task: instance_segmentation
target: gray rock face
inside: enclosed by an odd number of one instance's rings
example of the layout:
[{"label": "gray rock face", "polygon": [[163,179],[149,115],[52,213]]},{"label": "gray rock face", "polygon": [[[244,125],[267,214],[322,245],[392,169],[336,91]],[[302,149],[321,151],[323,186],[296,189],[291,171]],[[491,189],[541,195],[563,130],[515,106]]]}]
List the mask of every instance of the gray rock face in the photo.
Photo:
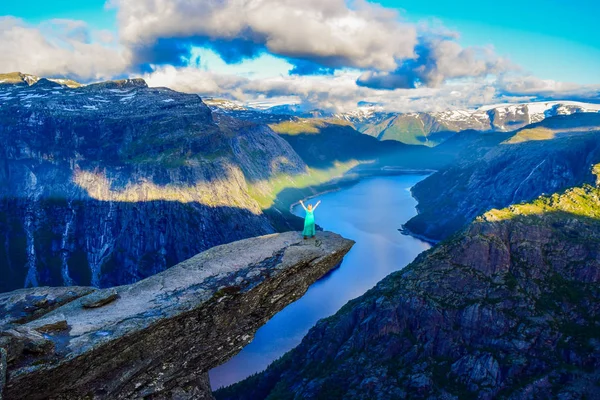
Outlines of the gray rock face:
[{"label": "gray rock face", "polygon": [[0,348],[0,400],[4,399],[3,398],[3,390],[6,382],[7,362],[7,354],[5,349],[1,347]]},{"label": "gray rock face", "polygon": [[[108,399],[143,398],[210,398],[207,372],[230,358],[251,340],[256,330],[278,311],[301,296],[311,284],[337,265],[354,243],[330,232],[319,232],[314,240],[303,240],[297,231],[248,239],[212,248],[161,273],[131,285],[95,291],[82,297],[71,296],[63,305],[22,324],[14,321],[5,323],[0,339],[10,337],[1,344],[11,354],[4,396],[10,399],[39,399],[50,398],[73,399],[89,398]],[[57,297],[57,289],[37,288],[19,292],[20,299],[35,299],[48,290],[50,296]],[[95,308],[83,307],[91,300],[114,297],[112,291],[119,295],[115,300]],[[48,330],[44,328],[65,321],[68,330]],[[37,343],[37,352],[25,350]],[[61,288],[66,293],[82,289]],[[10,292],[0,298],[10,298]]]},{"label": "gray rock face", "polygon": [[598,398],[600,385],[600,189],[585,186],[532,203],[488,213],[463,231],[421,255],[408,267],[385,278],[366,294],[350,302],[332,317],[320,321],[312,328],[299,346],[268,367],[266,371],[230,387],[215,392],[216,399],[382,399],[571,399]]},{"label": "gray rock face", "polygon": [[[20,84],[0,86],[0,275],[0,292],[34,286],[67,286],[80,285],[100,287],[129,284],[161,271],[210,247],[249,237],[276,231],[250,192],[250,185],[259,186],[271,176],[305,174],[306,165],[288,144],[265,126],[213,120],[211,112],[198,96],[180,93],[164,88],[148,88],[143,80],[124,80],[72,88],[43,79],[30,86]],[[16,82],[26,79],[18,74]]]}]

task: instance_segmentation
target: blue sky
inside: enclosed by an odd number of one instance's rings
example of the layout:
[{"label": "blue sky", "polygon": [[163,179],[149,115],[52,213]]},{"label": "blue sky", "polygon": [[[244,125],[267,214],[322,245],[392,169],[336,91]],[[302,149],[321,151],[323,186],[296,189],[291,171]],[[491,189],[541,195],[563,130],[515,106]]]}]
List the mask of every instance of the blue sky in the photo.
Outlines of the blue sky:
[{"label": "blue sky", "polygon": [[99,29],[109,29],[116,30],[116,9],[109,10],[105,9],[105,0],[30,0],[26,2],[11,0],[2,0],[0,3],[0,15],[10,15],[24,19],[29,22],[34,23],[39,23],[49,19],[57,18],[82,20]]},{"label": "blue sky", "polygon": [[537,100],[566,99],[600,102],[600,31],[597,20],[600,10],[600,0],[530,0],[523,2],[486,2],[479,0],[380,1],[375,3],[362,0],[266,0],[245,2],[201,0],[110,0],[113,6],[106,7],[106,0],[30,0],[26,3],[4,0],[0,4],[0,51],[5,56],[0,62],[0,71],[20,71],[45,76],[67,77],[87,82],[131,76],[142,76],[152,86],[167,86],[177,90],[251,103],[290,102],[339,110],[354,107],[363,102],[377,104],[389,109],[407,111],[472,107],[491,102],[519,102]]},{"label": "blue sky", "polygon": [[[552,79],[583,84],[600,83],[600,25],[598,21],[600,14],[600,1],[588,0],[559,1],[555,0],[530,0],[523,2],[489,2],[478,0],[464,0],[448,1],[444,0],[412,1],[380,0],[380,5],[397,9],[410,21],[435,18],[440,20],[445,26],[460,32],[460,43],[466,46],[492,44],[499,54],[507,57],[541,79]],[[116,10],[105,7],[105,0],[30,0],[26,3],[12,0],[3,0],[0,4],[0,15],[13,15],[34,24],[55,18],[85,20],[92,28],[117,31]]]},{"label": "blue sky", "polygon": [[505,55],[543,79],[554,79],[585,84],[600,83],[600,1],[590,0],[530,0],[519,2],[503,2],[472,0],[448,1],[441,0],[414,2],[390,0],[381,0],[381,5],[403,8],[410,19],[437,17],[448,27],[457,30],[461,35],[461,42],[465,45],[474,45],[493,44],[500,55]]}]

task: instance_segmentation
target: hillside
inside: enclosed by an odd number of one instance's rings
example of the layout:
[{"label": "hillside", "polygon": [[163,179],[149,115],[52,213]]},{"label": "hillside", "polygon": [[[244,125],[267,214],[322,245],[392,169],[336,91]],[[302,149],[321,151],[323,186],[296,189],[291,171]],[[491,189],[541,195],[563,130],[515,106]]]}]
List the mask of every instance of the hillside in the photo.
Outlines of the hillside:
[{"label": "hillside", "polygon": [[594,178],[590,171],[590,165],[600,162],[600,114],[584,113],[567,116],[559,116],[550,118],[517,131],[497,136],[499,143],[479,152],[467,147],[457,163],[440,170],[415,186],[411,192],[419,200],[418,214],[404,225],[409,231],[435,239],[442,239],[462,228],[475,217],[492,208],[501,208],[518,202],[531,200],[544,193],[552,193],[586,182],[593,182]]},{"label": "hillside", "polygon": [[215,393],[217,399],[335,399],[443,398],[478,399],[596,398],[600,390],[600,293],[597,286],[600,281],[600,188],[584,184],[564,192],[500,210],[493,210],[480,217],[465,230],[421,255],[405,269],[389,276],[364,295],[351,301],[332,317],[320,321],[308,334],[299,346],[274,363],[264,372]]}]

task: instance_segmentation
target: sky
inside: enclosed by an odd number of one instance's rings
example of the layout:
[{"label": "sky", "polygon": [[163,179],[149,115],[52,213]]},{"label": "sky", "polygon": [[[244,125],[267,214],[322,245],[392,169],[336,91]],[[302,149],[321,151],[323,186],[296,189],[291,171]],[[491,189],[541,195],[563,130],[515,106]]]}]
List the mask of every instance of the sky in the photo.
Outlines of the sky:
[{"label": "sky", "polygon": [[596,20],[600,12],[600,2],[589,0],[533,0],[504,3],[469,0],[444,1],[346,0],[29,0],[25,6],[21,1],[3,0],[0,4],[0,72],[18,71],[49,77],[68,77],[85,83],[127,77],[143,77],[152,86],[166,86],[176,90],[252,104],[298,103],[306,107],[348,111],[366,102],[391,111],[423,111],[473,107],[490,103],[564,99],[600,102],[600,29]]}]

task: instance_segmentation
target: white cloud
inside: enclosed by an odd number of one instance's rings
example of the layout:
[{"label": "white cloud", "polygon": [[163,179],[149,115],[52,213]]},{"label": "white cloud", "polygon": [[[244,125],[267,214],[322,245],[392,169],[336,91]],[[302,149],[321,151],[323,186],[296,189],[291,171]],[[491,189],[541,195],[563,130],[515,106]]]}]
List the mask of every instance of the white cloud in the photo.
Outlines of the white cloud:
[{"label": "white cloud", "polygon": [[[163,38],[188,39],[193,42],[203,39],[229,41],[238,40],[234,43],[226,42],[228,47],[239,46],[240,54],[250,53],[264,49],[273,54],[292,58],[307,59],[328,67],[352,67],[394,70],[397,60],[412,57],[414,47],[417,42],[416,27],[411,24],[401,23],[395,11],[361,0],[354,0],[350,9],[346,0],[233,0],[229,1],[213,0],[190,1],[186,0],[112,0],[111,5],[118,8],[118,18],[122,42],[139,52],[138,56],[147,56],[166,49],[147,50],[157,45],[157,40]],[[181,55],[168,49],[174,58]],[[151,62],[155,60],[137,60]]]},{"label": "white cloud", "polygon": [[[412,24],[401,20],[396,11],[360,0],[110,0],[110,6],[117,7],[119,34],[103,31],[91,31],[83,21],[51,20],[33,26],[13,17],[0,17],[0,71],[20,71],[49,77],[64,76],[88,81],[113,78],[141,71],[140,66],[150,67],[153,71],[143,75],[151,86],[164,86],[205,96],[225,97],[247,102],[295,101],[311,107],[340,111],[354,109],[360,101],[380,104],[387,110],[407,112],[472,107],[491,102],[526,100],[540,96],[555,97],[599,98],[599,86],[584,86],[539,79],[518,74],[514,65],[496,54],[491,47],[462,47],[458,42],[458,33],[447,29],[437,20]],[[336,72],[330,75],[315,75],[315,71],[330,72]],[[309,75],[291,75],[287,72],[293,67],[295,73]]]},{"label": "white cloud", "polygon": [[440,111],[450,109],[475,107],[493,102],[501,101],[502,94],[496,90],[494,83],[484,79],[455,81],[450,84],[437,88],[422,87],[414,89],[380,90],[357,86],[356,81],[359,71],[349,71],[339,72],[332,76],[281,76],[257,79],[249,79],[200,70],[192,67],[178,68],[169,66],[159,67],[153,72],[143,76],[151,86],[166,86],[189,93],[198,93],[202,96],[230,98],[249,104],[271,102],[301,103],[308,109],[317,108],[339,112],[353,110],[362,101],[379,104],[384,110],[402,112],[425,111]]},{"label": "white cloud", "polygon": [[574,97],[595,98],[600,101],[600,84],[594,85],[583,85],[572,83],[540,79],[534,76],[526,75],[515,75],[503,77],[498,80],[498,88],[508,95],[535,96],[544,96],[554,98],[558,98],[567,96]]},{"label": "white cloud", "polygon": [[28,25],[21,20],[11,17],[0,17],[0,52],[2,56],[0,60],[0,71],[9,72],[17,71],[52,77],[57,76],[67,76],[85,80],[109,78],[126,72],[128,61],[124,51],[90,41],[91,34],[84,21],[62,20],[48,20],[37,26]]},{"label": "white cloud", "polygon": [[474,77],[485,77],[492,74],[501,74],[512,69],[517,69],[509,61],[497,56],[491,48],[483,47],[470,47],[464,48],[452,39],[434,36],[422,38],[421,43],[416,47],[417,58],[404,61],[395,71],[365,71],[358,79],[358,85],[383,89],[414,88],[422,85],[433,87],[439,87],[450,79]]}]

